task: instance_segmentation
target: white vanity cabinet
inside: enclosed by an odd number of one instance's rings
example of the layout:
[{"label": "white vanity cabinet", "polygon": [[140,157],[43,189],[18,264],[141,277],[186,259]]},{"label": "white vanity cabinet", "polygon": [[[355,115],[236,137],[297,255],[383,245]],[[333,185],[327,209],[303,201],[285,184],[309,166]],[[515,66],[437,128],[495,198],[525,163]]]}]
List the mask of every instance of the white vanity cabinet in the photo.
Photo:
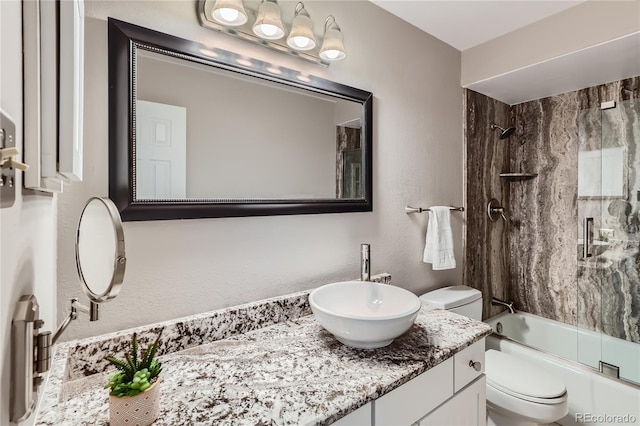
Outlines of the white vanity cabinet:
[{"label": "white vanity cabinet", "polygon": [[[484,374],[484,357],[485,343],[482,339],[413,379],[335,423],[341,426],[355,425],[390,426],[426,426],[431,425],[470,426],[474,425],[486,426],[486,382]],[[366,418],[365,407],[369,407],[369,417]]]}]

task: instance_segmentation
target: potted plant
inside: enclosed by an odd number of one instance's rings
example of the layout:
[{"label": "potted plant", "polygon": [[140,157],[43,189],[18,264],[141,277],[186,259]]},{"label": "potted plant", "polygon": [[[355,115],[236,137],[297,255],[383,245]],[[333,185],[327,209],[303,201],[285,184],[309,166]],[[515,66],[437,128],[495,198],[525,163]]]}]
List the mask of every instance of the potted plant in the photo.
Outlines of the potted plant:
[{"label": "potted plant", "polygon": [[110,420],[110,426],[131,425],[147,426],[157,419],[159,412],[159,403],[160,395],[159,386],[160,378],[159,374],[162,370],[161,363],[154,359],[158,349],[160,336],[147,347],[146,351],[139,353],[139,345],[136,333],[134,333],[131,342],[131,352],[125,355],[124,361],[111,355],[106,358],[110,363],[116,367],[117,371],[110,375],[105,388],[110,388],[109,404]]}]

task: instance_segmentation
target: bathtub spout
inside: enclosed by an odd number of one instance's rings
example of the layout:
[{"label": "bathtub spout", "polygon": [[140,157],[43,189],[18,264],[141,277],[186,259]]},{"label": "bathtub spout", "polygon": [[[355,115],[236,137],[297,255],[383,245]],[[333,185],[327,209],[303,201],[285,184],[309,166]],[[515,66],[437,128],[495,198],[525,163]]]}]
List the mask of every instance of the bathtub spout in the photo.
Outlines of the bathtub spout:
[{"label": "bathtub spout", "polygon": [[508,308],[511,314],[517,313],[513,307],[513,303],[515,302],[510,302],[508,303],[494,297],[493,296],[491,304],[495,306],[498,305],[502,305]]}]

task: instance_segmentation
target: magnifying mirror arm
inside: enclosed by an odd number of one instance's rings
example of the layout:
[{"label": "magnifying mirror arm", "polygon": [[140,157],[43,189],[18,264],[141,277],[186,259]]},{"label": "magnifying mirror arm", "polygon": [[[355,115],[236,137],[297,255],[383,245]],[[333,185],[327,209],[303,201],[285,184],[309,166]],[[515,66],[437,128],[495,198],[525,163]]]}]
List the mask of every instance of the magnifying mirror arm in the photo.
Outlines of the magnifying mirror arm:
[{"label": "magnifying mirror arm", "polygon": [[78,312],[88,313],[91,321],[97,321],[99,318],[99,305],[91,300],[89,307],[86,306],[80,303],[78,298],[70,298],[71,303],[71,307],[70,312],[56,331],[56,332],[52,339],[52,345],[56,343],[57,339],[61,336],[71,322],[71,321],[76,320],[78,316]]}]

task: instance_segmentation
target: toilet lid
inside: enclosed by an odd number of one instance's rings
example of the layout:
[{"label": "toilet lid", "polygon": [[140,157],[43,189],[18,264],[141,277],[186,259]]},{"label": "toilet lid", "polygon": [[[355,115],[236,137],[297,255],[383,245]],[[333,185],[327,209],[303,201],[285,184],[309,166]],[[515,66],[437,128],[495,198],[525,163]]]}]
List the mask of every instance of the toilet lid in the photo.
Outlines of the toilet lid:
[{"label": "toilet lid", "polygon": [[511,395],[525,399],[539,399],[548,400],[562,397],[567,392],[564,383],[545,371],[529,363],[515,357],[514,355],[490,349],[485,352],[485,371],[488,384]]},{"label": "toilet lid", "polygon": [[453,286],[441,288],[427,293],[421,296],[420,299],[429,304],[439,308],[447,310],[461,306],[472,302],[481,298],[482,294],[479,290],[463,285],[459,285],[457,286]]}]

